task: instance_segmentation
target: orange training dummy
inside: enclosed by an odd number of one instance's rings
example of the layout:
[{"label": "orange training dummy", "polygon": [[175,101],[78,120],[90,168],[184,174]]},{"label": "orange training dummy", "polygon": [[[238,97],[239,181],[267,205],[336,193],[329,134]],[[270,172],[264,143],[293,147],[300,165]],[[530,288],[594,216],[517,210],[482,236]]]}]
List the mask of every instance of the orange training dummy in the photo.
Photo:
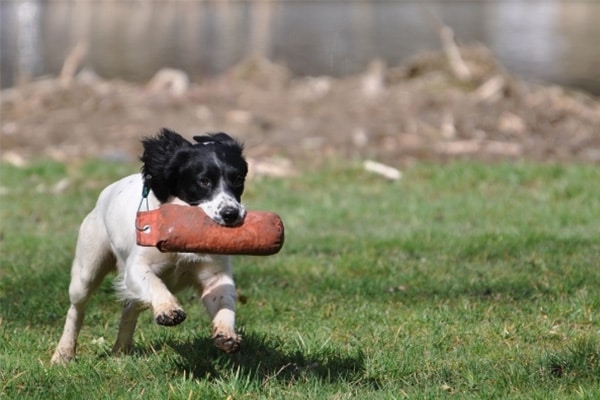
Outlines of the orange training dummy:
[{"label": "orange training dummy", "polygon": [[284,228],[280,217],[274,213],[263,211],[248,211],[242,224],[238,226],[230,227],[221,226],[210,219],[200,208],[169,204],[164,204],[157,209],[149,211],[138,211],[136,219],[136,234],[137,244],[141,246],[154,246],[163,252],[186,252],[239,255],[271,255],[277,253],[284,244]]}]

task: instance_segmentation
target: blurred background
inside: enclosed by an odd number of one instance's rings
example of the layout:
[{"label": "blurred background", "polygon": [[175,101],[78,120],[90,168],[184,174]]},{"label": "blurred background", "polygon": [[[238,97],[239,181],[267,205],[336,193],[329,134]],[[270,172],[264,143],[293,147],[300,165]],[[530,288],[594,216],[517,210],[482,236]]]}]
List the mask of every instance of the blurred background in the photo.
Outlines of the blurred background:
[{"label": "blurred background", "polygon": [[362,71],[373,58],[381,58],[389,65],[401,64],[415,53],[440,46],[435,23],[427,12],[432,12],[453,29],[459,41],[467,43],[476,41],[485,44],[509,70],[529,79],[567,85],[600,94],[600,1],[521,0],[487,1],[483,0],[405,1],[381,0],[327,1],[123,1],[107,0],[85,1],[3,0],[0,4],[1,22],[1,87],[12,86],[21,79],[59,73],[66,57],[75,45],[84,41],[91,49],[85,63],[103,77],[139,81],[147,80],[164,66],[183,69],[193,79],[220,73],[250,56],[259,55],[283,64],[299,75],[326,75],[339,76]]},{"label": "blurred background", "polygon": [[111,160],[138,160],[140,139],[166,126],[188,136],[208,131],[227,131],[246,142],[251,159],[277,158],[312,163],[331,156],[352,160],[375,159],[399,167],[420,160],[443,160],[459,158],[600,162],[600,1],[560,0],[327,1],[292,0],[268,1],[129,1],[107,0],[84,1],[2,0],[0,4],[1,117],[0,134],[2,159],[19,165],[36,156],[66,161],[84,157],[98,157]]}]

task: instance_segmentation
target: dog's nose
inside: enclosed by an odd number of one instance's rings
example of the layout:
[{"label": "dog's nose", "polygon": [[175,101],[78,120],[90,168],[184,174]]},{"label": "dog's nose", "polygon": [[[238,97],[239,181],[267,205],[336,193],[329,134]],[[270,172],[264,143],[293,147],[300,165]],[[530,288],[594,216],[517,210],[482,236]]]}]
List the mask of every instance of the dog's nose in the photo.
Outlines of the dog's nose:
[{"label": "dog's nose", "polygon": [[234,207],[226,207],[221,210],[220,214],[225,224],[232,224],[237,223],[240,217],[240,210]]}]

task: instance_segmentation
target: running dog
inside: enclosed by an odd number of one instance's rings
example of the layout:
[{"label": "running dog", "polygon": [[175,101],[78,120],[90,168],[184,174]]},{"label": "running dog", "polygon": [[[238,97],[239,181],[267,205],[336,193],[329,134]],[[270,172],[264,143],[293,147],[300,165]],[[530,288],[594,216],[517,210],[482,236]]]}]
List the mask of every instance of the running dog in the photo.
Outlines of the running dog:
[{"label": "running dog", "polygon": [[216,347],[230,354],[239,350],[241,338],[235,331],[235,307],[236,293],[229,256],[221,255],[186,253],[162,253],[154,247],[141,247],[136,244],[136,214],[145,195],[149,209],[154,209],[167,202],[201,208],[214,221],[227,227],[242,223],[247,211],[241,202],[248,167],[243,155],[243,145],[225,133],[219,133],[193,137],[193,143],[171,130],[163,129],[154,137],[142,139],[143,151],[141,173],[128,176],[106,187],[101,193],[94,208],[83,221],[80,227],[72,269],[69,289],[70,303],[62,336],[52,357],[52,363],[63,363],[75,358],[77,338],[83,322],[86,303],[108,273],[116,271],[118,275],[115,285],[118,295],[125,301],[113,353],[129,353],[132,349],[134,332],[139,314],[145,309],[151,309],[156,323],[166,326],[178,325],[187,317],[173,293],[191,286],[196,289],[212,321],[212,338]]}]

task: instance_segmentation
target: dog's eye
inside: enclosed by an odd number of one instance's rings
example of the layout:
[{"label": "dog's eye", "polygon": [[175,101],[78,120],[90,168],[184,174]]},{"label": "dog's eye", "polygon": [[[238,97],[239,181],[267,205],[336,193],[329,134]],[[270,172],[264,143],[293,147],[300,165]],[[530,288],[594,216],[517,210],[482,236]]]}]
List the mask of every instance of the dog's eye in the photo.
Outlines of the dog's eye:
[{"label": "dog's eye", "polygon": [[198,183],[204,188],[209,188],[212,186],[212,182],[209,178],[205,177],[202,177],[198,179]]},{"label": "dog's eye", "polygon": [[239,187],[243,185],[245,180],[244,176],[242,175],[237,175],[232,178],[231,183],[234,187]]}]

